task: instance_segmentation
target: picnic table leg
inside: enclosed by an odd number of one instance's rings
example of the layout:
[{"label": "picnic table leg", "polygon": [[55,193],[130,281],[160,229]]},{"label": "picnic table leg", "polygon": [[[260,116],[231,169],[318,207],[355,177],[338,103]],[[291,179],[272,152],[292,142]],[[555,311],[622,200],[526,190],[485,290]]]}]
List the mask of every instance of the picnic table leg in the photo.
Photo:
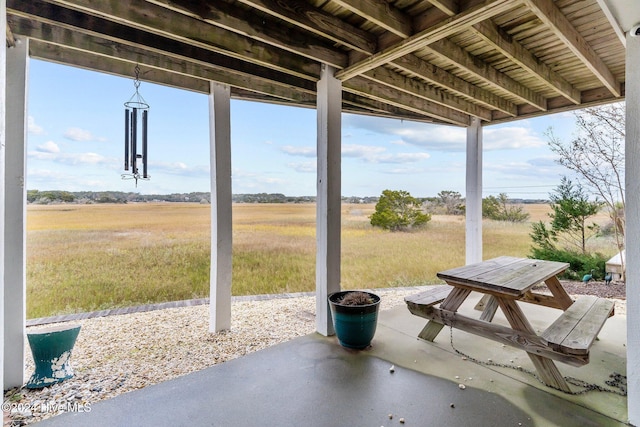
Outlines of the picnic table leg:
[{"label": "picnic table leg", "polygon": [[573,299],[569,296],[557,277],[553,276],[548,279],[545,282],[546,285],[560,305],[561,309],[566,311],[573,303]]},{"label": "picnic table leg", "polygon": [[[453,287],[453,288],[445,300],[441,304],[439,308],[455,312],[460,306],[471,292],[470,290]],[[430,320],[418,335],[418,337],[427,341],[433,342],[444,326],[444,325],[436,321]]]},{"label": "picnic table leg", "polygon": [[[553,360],[534,354],[527,352],[543,382],[548,385],[557,389],[567,392],[572,392],[566,381],[558,369]],[[501,298],[496,298],[500,306],[511,326],[514,330],[526,332],[536,335],[534,330],[520,308],[514,300]]]}]

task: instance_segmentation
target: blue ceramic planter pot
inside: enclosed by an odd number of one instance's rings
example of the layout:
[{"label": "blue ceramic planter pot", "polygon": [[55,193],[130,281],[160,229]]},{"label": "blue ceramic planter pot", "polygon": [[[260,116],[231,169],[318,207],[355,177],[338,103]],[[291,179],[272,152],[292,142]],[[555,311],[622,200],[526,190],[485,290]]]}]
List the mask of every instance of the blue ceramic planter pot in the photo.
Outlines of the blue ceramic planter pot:
[{"label": "blue ceramic planter pot", "polygon": [[366,292],[374,302],[366,305],[343,305],[339,303],[345,295],[354,291],[341,291],[329,295],[328,299],[330,306],[334,328],[340,344],[345,347],[355,349],[363,349],[369,346],[375,334],[376,329],[380,297],[372,293]]}]

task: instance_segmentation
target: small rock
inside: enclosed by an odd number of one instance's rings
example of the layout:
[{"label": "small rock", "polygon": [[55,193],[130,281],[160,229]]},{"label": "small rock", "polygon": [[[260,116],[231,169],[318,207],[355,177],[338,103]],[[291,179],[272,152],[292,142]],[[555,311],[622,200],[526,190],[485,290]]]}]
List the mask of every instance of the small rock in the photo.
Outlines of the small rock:
[{"label": "small rock", "polygon": [[455,407],[454,403],[450,403],[450,408],[455,408]]},{"label": "small rock", "polygon": [[403,424],[405,423],[405,419],[404,418],[400,418],[399,421],[402,425]]},{"label": "small rock", "polygon": [[394,373],[395,371],[395,367],[396,366],[392,365],[389,370],[391,372],[389,373]]},{"label": "small rock", "polygon": [[459,384],[458,388],[462,390],[466,389],[466,386],[463,384]]},{"label": "small rock", "polygon": [[391,419],[393,418],[393,414],[389,413],[391,414],[388,414],[388,418]]}]

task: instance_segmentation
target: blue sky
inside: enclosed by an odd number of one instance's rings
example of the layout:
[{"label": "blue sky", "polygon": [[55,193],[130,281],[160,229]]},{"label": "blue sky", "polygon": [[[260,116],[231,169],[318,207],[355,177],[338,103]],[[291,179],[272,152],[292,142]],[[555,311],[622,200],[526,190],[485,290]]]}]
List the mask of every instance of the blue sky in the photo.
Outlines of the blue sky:
[{"label": "blue sky", "polygon": [[[124,136],[124,104],[136,92],[132,80],[36,60],[30,60],[27,188],[40,190],[95,191],[132,191],[144,194],[163,194],[179,192],[210,191],[209,162],[208,99],[205,95],[142,82],[139,91],[150,106],[149,121],[149,181],[142,181],[122,180]],[[442,190],[459,191],[464,197],[466,129],[462,128],[344,114],[342,128],[342,196],[378,196],[384,189],[405,190],[417,197],[434,196]],[[232,171],[232,193],[281,193],[292,196],[316,195],[316,117],[315,110],[233,100],[231,105]],[[571,112],[484,128],[484,196],[505,192],[512,198],[546,198],[568,171],[555,163],[544,133],[550,126],[563,140],[570,140],[574,127],[574,117]]]}]

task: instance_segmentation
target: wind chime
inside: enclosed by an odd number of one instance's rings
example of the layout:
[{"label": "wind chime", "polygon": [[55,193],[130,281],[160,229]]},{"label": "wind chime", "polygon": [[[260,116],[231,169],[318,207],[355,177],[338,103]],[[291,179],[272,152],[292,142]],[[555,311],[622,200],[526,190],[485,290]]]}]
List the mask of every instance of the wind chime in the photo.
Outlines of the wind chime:
[{"label": "wind chime", "polygon": [[[147,167],[147,131],[149,106],[139,92],[140,81],[139,78],[140,68],[136,64],[135,71],[135,78],[134,82],[135,92],[128,102],[124,102],[125,110],[125,141],[124,164],[124,170],[130,172],[121,174],[122,179],[134,179],[137,187],[138,180],[148,180],[149,178]],[[142,173],[140,175],[139,166],[142,162]],[[141,140],[141,150],[138,150],[138,144]]]}]

